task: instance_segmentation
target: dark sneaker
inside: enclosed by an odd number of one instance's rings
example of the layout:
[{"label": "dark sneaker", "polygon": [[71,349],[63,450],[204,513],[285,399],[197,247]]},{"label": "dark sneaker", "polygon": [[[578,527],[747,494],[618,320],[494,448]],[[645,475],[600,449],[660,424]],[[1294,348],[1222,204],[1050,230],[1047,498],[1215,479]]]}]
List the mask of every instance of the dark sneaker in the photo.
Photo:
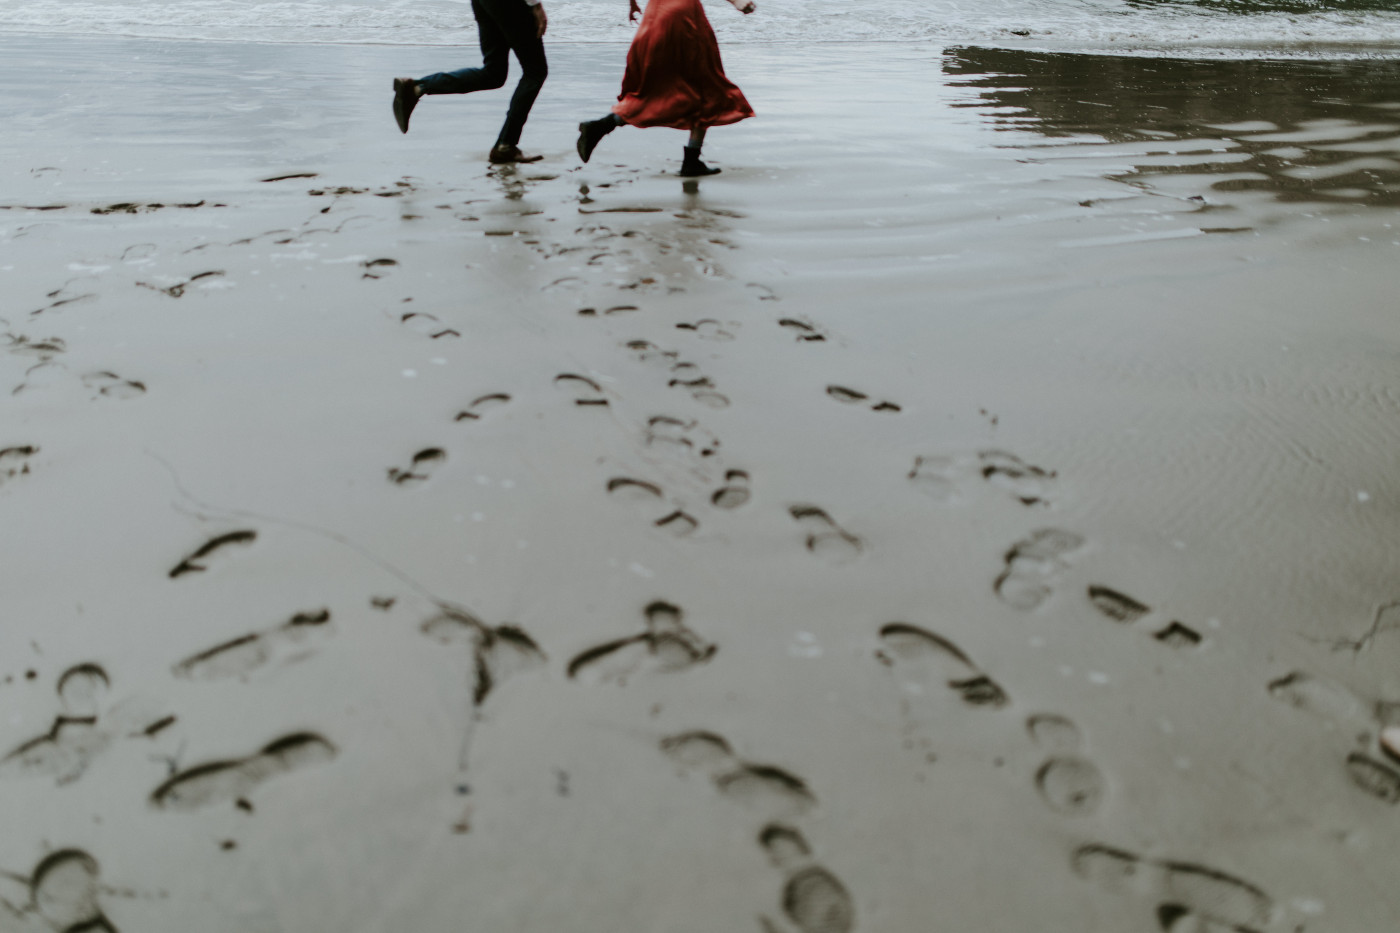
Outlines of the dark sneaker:
[{"label": "dark sneaker", "polygon": [[492,149],[489,155],[489,162],[493,164],[532,163],[542,160],[543,155],[525,155],[517,146],[511,145],[499,144]]},{"label": "dark sneaker", "polygon": [[393,111],[398,126],[403,134],[408,132],[410,115],[418,103],[420,96],[415,89],[416,81],[410,78],[394,78],[393,83],[395,94],[393,105]]}]

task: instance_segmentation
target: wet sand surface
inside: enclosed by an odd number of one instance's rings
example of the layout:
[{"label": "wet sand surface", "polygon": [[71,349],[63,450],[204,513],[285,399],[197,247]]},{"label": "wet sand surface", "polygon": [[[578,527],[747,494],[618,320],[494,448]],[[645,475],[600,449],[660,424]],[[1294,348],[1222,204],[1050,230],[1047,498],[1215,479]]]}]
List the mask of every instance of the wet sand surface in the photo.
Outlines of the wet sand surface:
[{"label": "wet sand surface", "polygon": [[[401,137],[389,114],[391,76],[459,66],[440,50],[24,39],[3,44],[0,87],[17,110],[0,142],[0,517],[5,625],[0,628],[0,930],[848,930],[1377,931],[1400,919],[1390,868],[1400,856],[1400,767],[1382,741],[1400,721],[1396,271],[1400,245],[1400,67],[1388,62],[1178,62],[978,48],[734,46],[725,62],[761,116],[711,133],[706,155],[724,174],[690,183],[676,177],[682,133],[621,129],[582,167],[572,150],[576,121],[604,112],[621,76],[622,48],[560,45],[523,144],[548,156],[531,167],[485,166],[506,93],[424,102]],[[73,66],[34,86],[38,64],[61,56]]]}]

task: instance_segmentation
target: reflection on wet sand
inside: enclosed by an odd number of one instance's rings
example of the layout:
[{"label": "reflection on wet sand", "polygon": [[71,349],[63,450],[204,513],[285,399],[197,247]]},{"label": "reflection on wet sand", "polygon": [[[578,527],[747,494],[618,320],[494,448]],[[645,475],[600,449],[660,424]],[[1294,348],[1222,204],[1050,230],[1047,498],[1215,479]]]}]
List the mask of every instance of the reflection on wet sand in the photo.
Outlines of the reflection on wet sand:
[{"label": "reflection on wet sand", "polygon": [[1386,207],[1400,206],[1400,62],[1195,61],[978,48],[948,49],[943,67],[950,76],[968,76],[953,85],[977,91],[976,99],[957,105],[982,110],[998,129],[1034,131],[1073,144],[1110,144],[1115,166],[1106,176],[1141,188],[1171,187],[1169,176],[1187,176],[1199,185],[1206,175],[1213,193],[1267,193],[1279,201],[1347,203]]}]

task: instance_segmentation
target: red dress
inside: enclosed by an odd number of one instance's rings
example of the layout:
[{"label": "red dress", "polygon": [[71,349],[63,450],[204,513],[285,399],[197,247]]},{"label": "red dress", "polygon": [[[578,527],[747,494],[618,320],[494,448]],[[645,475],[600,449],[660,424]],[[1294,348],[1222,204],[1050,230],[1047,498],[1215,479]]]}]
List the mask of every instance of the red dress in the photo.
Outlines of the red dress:
[{"label": "red dress", "polygon": [[664,126],[682,129],[731,124],[755,115],[740,89],[725,76],[716,37],[699,0],[649,0],[629,50],[621,91],[613,112],[628,124],[639,127]]}]

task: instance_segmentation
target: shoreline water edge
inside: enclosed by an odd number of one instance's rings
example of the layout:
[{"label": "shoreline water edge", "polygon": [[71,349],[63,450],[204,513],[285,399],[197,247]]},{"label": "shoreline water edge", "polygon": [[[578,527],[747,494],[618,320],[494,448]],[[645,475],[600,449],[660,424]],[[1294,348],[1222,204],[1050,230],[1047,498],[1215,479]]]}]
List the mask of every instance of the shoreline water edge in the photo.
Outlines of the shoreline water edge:
[{"label": "shoreline water edge", "polygon": [[[931,43],[943,46],[1000,45],[1118,54],[1314,58],[1392,56],[1400,43],[1400,15],[1387,0],[977,0],[768,0],[759,18],[715,22],[721,44]],[[476,47],[470,4],[456,0],[318,0],[289,4],[241,0],[35,0],[0,11],[0,34],[81,37],[87,36],[286,43]],[[628,43],[632,34],[625,4],[607,0],[570,0],[551,7],[551,43]]]}]

